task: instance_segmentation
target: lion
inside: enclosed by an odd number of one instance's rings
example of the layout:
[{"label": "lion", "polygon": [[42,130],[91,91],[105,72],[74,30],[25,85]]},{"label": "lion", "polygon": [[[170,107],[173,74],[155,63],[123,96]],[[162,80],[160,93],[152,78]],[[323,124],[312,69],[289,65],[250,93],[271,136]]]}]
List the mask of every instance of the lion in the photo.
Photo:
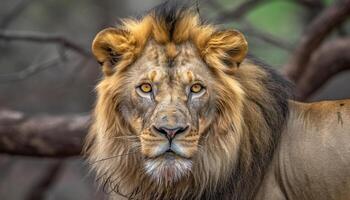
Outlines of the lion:
[{"label": "lion", "polygon": [[350,199],[350,100],[330,101],[315,103],[302,103],[291,100],[291,84],[275,71],[248,58],[248,44],[243,34],[236,30],[220,29],[213,25],[202,22],[194,8],[174,4],[170,1],[155,8],[139,19],[126,19],[117,27],[108,28],[97,33],[92,45],[92,51],[97,60],[102,66],[103,76],[96,88],[98,96],[89,133],[86,139],[85,153],[92,169],[96,174],[97,180],[112,199],[253,199],[276,200],[285,199],[332,199],[337,200]]}]

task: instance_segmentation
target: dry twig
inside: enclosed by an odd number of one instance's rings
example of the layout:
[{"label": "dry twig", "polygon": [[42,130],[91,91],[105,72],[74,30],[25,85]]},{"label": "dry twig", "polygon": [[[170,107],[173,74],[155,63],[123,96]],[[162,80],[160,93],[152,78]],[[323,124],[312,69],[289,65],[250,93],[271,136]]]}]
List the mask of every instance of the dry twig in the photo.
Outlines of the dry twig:
[{"label": "dry twig", "polygon": [[65,50],[69,49],[77,53],[85,58],[85,60],[91,58],[91,53],[72,41],[71,41],[66,38],[60,36],[50,35],[42,33],[29,32],[17,31],[0,31],[0,40],[11,41],[22,41],[42,43],[49,44],[55,44],[59,45],[58,52],[58,56],[43,62],[37,64],[33,64],[21,71],[7,74],[0,74],[0,82],[4,82],[24,80],[26,78],[40,71],[58,64],[62,61],[66,61]]},{"label": "dry twig", "polygon": [[32,32],[20,31],[1,31],[0,29],[0,40],[11,41],[24,41],[42,43],[51,43],[61,45],[61,46],[72,50],[81,55],[85,57],[91,57],[91,53],[74,42],[64,37],[56,35],[51,35],[43,33]]},{"label": "dry twig", "polygon": [[40,71],[44,70],[48,68],[56,65],[60,63],[61,61],[60,57],[56,57],[49,60],[41,62],[41,63],[31,65],[23,70],[18,72],[11,73],[5,74],[0,74],[0,83],[4,83],[8,82],[24,80],[24,79],[29,77]]},{"label": "dry twig", "polygon": [[14,8],[6,15],[1,19],[0,24],[0,29],[4,29],[8,27],[22,12],[23,11],[35,0],[21,0],[20,2],[16,4]]}]

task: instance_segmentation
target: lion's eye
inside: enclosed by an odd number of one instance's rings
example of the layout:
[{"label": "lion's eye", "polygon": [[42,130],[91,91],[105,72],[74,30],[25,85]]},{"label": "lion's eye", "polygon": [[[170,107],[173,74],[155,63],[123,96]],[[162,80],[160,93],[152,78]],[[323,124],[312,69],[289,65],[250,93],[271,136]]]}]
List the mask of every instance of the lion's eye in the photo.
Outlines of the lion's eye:
[{"label": "lion's eye", "polygon": [[203,86],[202,85],[197,83],[197,84],[192,85],[190,89],[192,93],[198,93],[202,91],[203,90]]},{"label": "lion's eye", "polygon": [[139,87],[141,91],[145,93],[149,93],[152,92],[152,87],[149,83],[145,83],[141,85],[139,86],[141,87]]}]

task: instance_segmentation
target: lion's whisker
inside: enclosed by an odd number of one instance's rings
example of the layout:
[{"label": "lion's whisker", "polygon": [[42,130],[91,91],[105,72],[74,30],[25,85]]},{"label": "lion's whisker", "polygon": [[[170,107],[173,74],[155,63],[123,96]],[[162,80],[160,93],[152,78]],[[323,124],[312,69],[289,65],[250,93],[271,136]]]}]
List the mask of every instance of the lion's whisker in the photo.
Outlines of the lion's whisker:
[{"label": "lion's whisker", "polygon": [[133,154],[138,152],[136,151],[136,149],[135,151],[123,154],[116,155],[105,158],[98,160],[95,161],[91,163],[88,163],[88,165],[92,165],[97,163],[100,162],[105,161],[111,159],[120,157]]},{"label": "lion's whisker", "polygon": [[139,137],[137,136],[130,135],[127,135],[123,136],[115,136],[111,138],[117,139],[122,138],[122,139],[127,138],[133,138],[137,139]]}]

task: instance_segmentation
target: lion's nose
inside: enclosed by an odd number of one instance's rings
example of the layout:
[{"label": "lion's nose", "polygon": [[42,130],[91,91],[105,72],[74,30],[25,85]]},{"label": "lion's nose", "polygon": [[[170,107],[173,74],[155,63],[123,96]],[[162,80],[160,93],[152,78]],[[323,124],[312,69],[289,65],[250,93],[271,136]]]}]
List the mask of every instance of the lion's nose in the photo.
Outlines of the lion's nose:
[{"label": "lion's nose", "polygon": [[169,140],[173,139],[176,135],[183,133],[188,129],[188,126],[184,126],[172,128],[164,127],[165,126],[159,127],[155,127],[154,125],[154,128],[158,133],[166,136]]}]

